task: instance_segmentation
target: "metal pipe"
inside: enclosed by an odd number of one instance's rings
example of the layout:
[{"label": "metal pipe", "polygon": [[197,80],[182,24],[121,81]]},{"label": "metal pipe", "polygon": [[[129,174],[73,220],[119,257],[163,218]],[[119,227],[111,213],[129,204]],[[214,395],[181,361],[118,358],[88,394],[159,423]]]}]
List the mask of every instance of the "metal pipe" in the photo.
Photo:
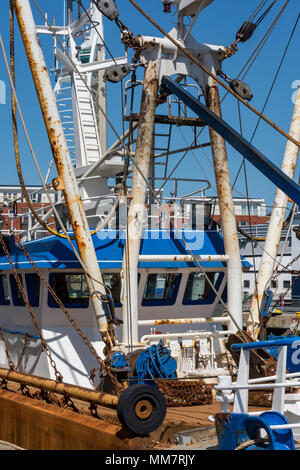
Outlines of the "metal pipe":
[{"label": "metal pipe", "polygon": [[[213,160],[219,203],[226,255],[228,256],[227,267],[227,274],[228,310],[234,318],[238,326],[242,329],[242,270],[237,228],[234,212],[234,208],[226,146],[224,139],[215,131],[209,127]],[[206,89],[206,104],[217,116],[222,117],[218,87],[216,82],[209,77]],[[212,70],[213,68],[213,63],[209,55],[204,58]],[[236,326],[232,323],[229,329],[236,330]]]},{"label": "metal pipe", "polygon": [[[264,383],[260,384],[246,385],[240,385],[235,383],[230,386],[231,391],[232,390],[261,390],[268,389],[291,388],[295,388],[299,387],[299,382],[289,381],[284,382],[271,384]],[[217,386],[213,387],[217,390],[221,390],[225,388],[226,387],[222,387]]]},{"label": "metal pipe", "polygon": [[13,4],[23,41],[43,116],[58,174],[54,189],[63,191],[65,199],[77,244],[79,254],[84,265],[89,270],[86,278],[99,330],[103,340],[110,349],[113,344],[110,335],[114,336],[112,329],[107,323],[102,301],[98,293],[105,294],[103,282],[89,228],[71,160],[53,91],[42,50],[38,38],[29,0],[13,0]]},{"label": "metal pipe", "polygon": [[212,337],[216,338],[226,336],[227,334],[229,335],[233,333],[232,331],[227,330],[225,331],[221,331],[213,333],[209,332],[196,332],[176,333],[156,334],[144,335],[141,339],[141,343],[145,343],[148,340],[154,339],[155,340],[159,340],[165,338],[169,339],[172,338],[193,338],[193,339],[197,337],[202,338],[208,338]]},{"label": "metal pipe", "polygon": [[104,406],[115,409],[118,404],[119,398],[113,395],[88,389],[86,388],[64,383],[59,382],[49,379],[9,370],[8,369],[0,368],[0,377],[3,379],[24,385],[31,386],[36,388],[63,395],[67,394],[72,398]]},{"label": "metal pipe", "polygon": [[192,262],[196,260],[201,262],[228,262],[229,258],[228,255],[199,255],[195,256],[189,255],[139,255],[139,262],[155,262],[159,261],[164,262]]},{"label": "metal pipe", "polygon": [[[286,210],[288,203],[288,196],[277,188],[275,196],[274,203],[270,220],[268,224],[268,230],[257,278],[257,286],[253,297],[249,316],[247,322],[247,332],[252,335],[254,340],[257,339],[260,329],[260,309],[264,293],[273,274],[284,222],[285,218]],[[299,153],[299,147],[295,145],[288,139],[286,146],[281,168],[284,173],[293,178]],[[290,135],[296,140],[300,140],[300,88],[299,88],[296,100],[294,111],[290,128]]]},{"label": "metal pipe", "polygon": [[148,178],[152,151],[154,129],[155,123],[155,112],[157,104],[158,86],[158,61],[150,61],[147,66],[145,72],[142,98],[137,141],[131,193],[132,199],[128,213],[128,237],[125,245],[122,272],[122,304],[123,330],[122,343],[134,346],[138,345],[138,266],[146,196],[146,182]]},{"label": "metal pipe", "polygon": [[217,323],[226,324],[230,323],[230,318],[228,317],[214,317],[210,318],[190,318],[166,319],[154,320],[156,319],[148,320],[139,320],[138,323],[139,326],[155,326],[160,325],[183,324],[206,324]]}]

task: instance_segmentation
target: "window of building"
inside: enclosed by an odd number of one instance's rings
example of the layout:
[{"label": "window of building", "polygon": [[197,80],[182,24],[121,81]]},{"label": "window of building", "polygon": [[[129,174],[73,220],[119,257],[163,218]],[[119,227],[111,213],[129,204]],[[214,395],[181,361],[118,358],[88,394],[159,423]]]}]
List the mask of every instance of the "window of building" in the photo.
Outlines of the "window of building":
[{"label": "window of building", "polygon": [[181,274],[169,273],[160,273],[158,274],[149,274],[147,280],[144,292],[143,297],[142,305],[171,305],[175,303],[181,278]]},{"label": "window of building", "polygon": [[[25,302],[21,291],[18,284],[17,283],[15,278],[14,275],[10,275],[10,283],[12,295],[13,304],[16,306],[25,306]],[[18,275],[18,276],[23,287],[23,279],[21,274]]]},{"label": "window of building", "polygon": [[271,288],[275,288],[273,289],[277,288],[277,281],[276,280],[272,280],[271,283]]},{"label": "window of building", "polygon": [[21,230],[23,231],[27,231],[29,226],[29,217],[28,215],[29,211],[28,207],[23,207],[22,210],[22,214],[23,214],[21,218]]},{"label": "window of building", "polygon": [[284,280],[283,283],[283,288],[289,288],[291,284],[289,280]]},{"label": "window of building", "polygon": [[37,202],[41,202],[42,198],[42,194],[40,193],[31,193],[31,201],[36,203]]},{"label": "window of building", "polygon": [[243,302],[246,302],[248,299],[249,295],[249,291],[244,291],[243,294]]},{"label": "window of building", "polygon": [[8,276],[5,274],[1,274],[0,277],[0,305],[10,305],[10,297],[8,280]]},{"label": "window of building", "polygon": [[244,288],[250,288],[250,280],[244,280]]},{"label": "window of building", "polygon": [[246,204],[242,204],[241,207],[241,215],[248,215],[248,208]]},{"label": "window of building", "polygon": [[14,194],[15,193],[3,193],[3,200],[5,200],[11,202],[13,200]]},{"label": "window of building", "polygon": [[[215,294],[206,278],[203,273],[199,272],[194,272],[189,275],[185,291],[183,300],[183,304],[208,304],[212,303],[215,299]],[[219,272],[207,272],[207,275],[210,281],[214,286],[216,290],[219,290],[224,274]]]},{"label": "window of building", "polygon": [[28,273],[30,274],[25,274],[25,279],[27,290],[30,305],[33,307],[37,307],[39,306],[40,298],[40,277],[35,273]]},{"label": "window of building", "polygon": [[[50,284],[59,298],[66,307],[71,308],[87,308],[89,304],[89,294],[87,285],[84,274],[78,273],[52,273],[49,277]],[[48,305],[53,308],[58,308],[59,306],[55,301],[49,291],[48,298]]]},{"label": "window of building", "polygon": [[250,211],[251,215],[253,215],[257,216],[258,214],[258,208],[257,204],[251,204],[250,207]]}]

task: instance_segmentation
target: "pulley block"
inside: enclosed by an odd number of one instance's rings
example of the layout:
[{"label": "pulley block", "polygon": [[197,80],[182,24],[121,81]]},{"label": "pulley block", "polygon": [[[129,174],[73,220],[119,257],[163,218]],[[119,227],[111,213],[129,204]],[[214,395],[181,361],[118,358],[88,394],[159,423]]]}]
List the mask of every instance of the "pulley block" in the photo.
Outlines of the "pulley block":
[{"label": "pulley block", "polygon": [[237,79],[231,80],[229,84],[232,90],[245,100],[250,101],[252,100],[253,96],[253,94],[249,86],[249,85],[242,81]]},{"label": "pulley block", "polygon": [[244,43],[245,42],[251,38],[257,26],[257,25],[251,22],[245,21],[239,30],[236,35],[236,40]]},{"label": "pulley block", "polygon": [[116,4],[114,0],[94,0],[94,2],[100,12],[105,15],[108,19],[113,20],[117,19],[119,15],[119,13]]},{"label": "pulley block", "polygon": [[104,81],[108,81],[114,83],[116,83],[120,81],[126,77],[130,72],[130,67],[129,67],[125,65],[115,65],[110,68],[105,72],[104,77]]}]

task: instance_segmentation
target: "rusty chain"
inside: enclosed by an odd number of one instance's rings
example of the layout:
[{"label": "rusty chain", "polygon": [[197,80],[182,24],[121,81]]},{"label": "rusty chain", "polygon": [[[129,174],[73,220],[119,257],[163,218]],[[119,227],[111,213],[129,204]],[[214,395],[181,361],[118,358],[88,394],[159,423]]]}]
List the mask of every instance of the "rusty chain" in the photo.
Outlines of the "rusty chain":
[{"label": "rusty chain", "polygon": [[208,385],[202,380],[191,380],[185,381],[178,379],[180,380],[157,380],[156,383],[159,389],[164,396],[166,400],[167,406],[172,407],[211,404],[213,399],[212,386]]},{"label": "rusty chain", "polygon": [[138,38],[134,36],[127,26],[118,18],[114,21],[120,30],[121,34],[121,42],[124,44],[126,52],[130,47],[136,52],[131,63],[141,65],[139,63],[142,52],[156,44],[152,41],[148,41],[144,43],[141,47],[141,45]]},{"label": "rusty chain", "polygon": [[54,300],[59,306],[69,321],[75,329],[84,342],[88,347],[90,351],[95,357],[97,361],[100,365],[100,370],[102,373],[104,369],[114,386],[118,395],[124,390],[124,387],[118,382],[116,378],[111,372],[109,368],[101,358],[89,340],[64,305],[45,277],[35,263],[31,258],[29,254],[23,245],[20,241],[16,239],[16,244],[23,252],[43,283],[47,288]]},{"label": "rusty chain", "polygon": [[16,367],[15,366],[14,362],[13,362],[9,353],[8,348],[4,335],[3,327],[1,325],[0,328],[0,332],[1,338],[3,342],[5,350],[5,352],[8,362],[10,371],[11,370],[15,370]]},{"label": "rusty chain", "polygon": [[27,348],[29,346],[30,342],[29,338],[26,332],[24,335],[24,344],[23,349],[19,358],[18,363],[16,367],[17,370],[21,364],[21,362],[23,358]]},{"label": "rusty chain", "polygon": [[10,256],[6,245],[4,241],[1,232],[0,235],[0,243],[6,256],[9,263],[17,285],[19,290],[21,293],[27,309],[32,319],[34,325],[40,336],[41,341],[42,345],[42,351],[46,353],[49,359],[51,365],[54,371],[57,382],[62,382],[63,378],[62,374],[58,370],[56,364],[53,358],[50,350],[45,339],[44,338],[43,333],[39,325],[36,317],[30,305],[29,300],[26,294],[23,286],[19,276],[15,268]]}]

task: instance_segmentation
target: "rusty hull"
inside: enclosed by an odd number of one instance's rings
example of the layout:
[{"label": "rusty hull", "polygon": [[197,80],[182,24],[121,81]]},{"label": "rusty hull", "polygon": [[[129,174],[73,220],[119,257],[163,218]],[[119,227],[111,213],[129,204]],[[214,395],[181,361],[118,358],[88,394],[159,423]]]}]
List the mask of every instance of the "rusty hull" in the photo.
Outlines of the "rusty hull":
[{"label": "rusty hull", "polygon": [[132,450],[143,449],[149,445],[149,437],[134,437],[120,427],[90,416],[79,414],[67,409],[60,408],[55,405],[49,404],[29,398],[20,394],[5,390],[0,390],[0,414],[1,418],[0,435],[0,440],[11,443],[27,450]]}]

